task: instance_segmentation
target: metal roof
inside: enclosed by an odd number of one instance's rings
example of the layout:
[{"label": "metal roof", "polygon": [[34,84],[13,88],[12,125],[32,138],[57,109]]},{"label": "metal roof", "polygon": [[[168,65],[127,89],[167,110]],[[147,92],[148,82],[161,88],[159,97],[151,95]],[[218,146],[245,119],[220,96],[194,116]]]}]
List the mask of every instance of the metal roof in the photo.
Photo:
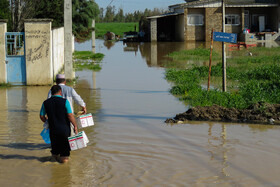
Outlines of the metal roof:
[{"label": "metal roof", "polygon": [[[279,0],[224,0],[226,5],[226,7],[272,7],[279,6]],[[169,8],[180,8],[187,7],[185,8],[192,7],[194,8],[199,7],[207,7],[207,6],[215,4],[216,5],[220,4],[223,1],[221,0],[195,0],[197,1],[192,1],[181,4],[178,4],[169,6]]]},{"label": "metal roof", "polygon": [[148,17],[146,18],[149,19],[156,19],[164,17],[171,16],[181,15],[184,13],[170,12],[168,13],[167,13],[159,15]]}]

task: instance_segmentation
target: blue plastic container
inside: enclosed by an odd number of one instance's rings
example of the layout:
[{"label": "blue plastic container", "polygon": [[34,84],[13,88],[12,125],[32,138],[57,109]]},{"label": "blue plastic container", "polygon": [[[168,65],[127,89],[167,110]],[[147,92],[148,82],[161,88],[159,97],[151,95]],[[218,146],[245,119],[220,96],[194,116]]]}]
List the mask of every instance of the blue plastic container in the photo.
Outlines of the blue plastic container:
[{"label": "blue plastic container", "polygon": [[52,142],[50,140],[49,129],[45,129],[45,127],[40,134],[41,135],[43,140],[44,140],[46,144],[50,144]]}]

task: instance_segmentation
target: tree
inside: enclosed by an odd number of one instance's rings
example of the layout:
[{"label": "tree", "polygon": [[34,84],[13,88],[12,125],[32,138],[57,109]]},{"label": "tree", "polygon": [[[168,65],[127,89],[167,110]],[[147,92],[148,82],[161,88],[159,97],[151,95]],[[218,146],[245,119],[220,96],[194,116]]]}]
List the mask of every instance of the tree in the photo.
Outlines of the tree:
[{"label": "tree", "polygon": [[125,19],[123,10],[124,9],[120,8],[114,19],[114,22],[124,22]]},{"label": "tree", "polygon": [[10,23],[12,26],[12,31],[17,32],[23,31],[24,23],[23,19],[29,19],[33,17],[34,13],[34,5],[40,0],[10,0],[10,6],[11,18]]},{"label": "tree", "polygon": [[64,1],[60,0],[54,0],[50,1],[41,1],[37,3],[34,5],[35,13],[34,18],[48,18],[53,20],[52,23],[52,27],[62,27],[64,24]]},{"label": "tree", "polygon": [[104,18],[104,9],[102,8],[99,9],[99,14],[98,18],[99,22],[102,22]]},{"label": "tree", "polygon": [[134,22],[134,17],[132,13],[127,13],[125,16],[125,22]]},{"label": "tree", "polygon": [[3,19],[8,20],[8,30],[11,30],[11,14],[9,6],[9,0],[0,0],[0,19]]},{"label": "tree", "polygon": [[105,17],[104,18],[104,22],[113,22],[115,15],[115,6],[108,6],[106,9]]},{"label": "tree", "polygon": [[167,13],[168,11],[164,9],[160,9],[156,8],[152,10],[146,9],[145,8],[144,12],[140,11],[134,11],[134,13],[126,13],[125,16],[122,7],[121,9],[120,7],[116,15],[115,13],[115,6],[108,6],[106,9],[105,17],[103,13],[104,9],[102,8],[100,9],[99,20],[101,22],[136,22],[140,21],[142,17],[146,17],[163,14],[163,13]]},{"label": "tree", "polygon": [[[97,18],[97,17],[99,13],[99,8],[97,4],[96,4],[94,0],[72,0],[72,21],[73,32],[75,36],[77,36],[81,33],[83,33],[87,35],[89,34],[89,29],[91,25],[93,19]],[[46,1],[36,0],[28,0],[31,1],[37,1],[37,2],[34,6],[34,18],[48,18],[53,19],[52,26],[55,27],[62,27],[64,24],[64,1],[62,0],[50,0]]]},{"label": "tree", "polygon": [[10,17],[9,1],[10,0],[0,0],[0,19],[9,19]]},{"label": "tree", "polygon": [[96,4],[94,0],[74,0],[72,1],[73,5],[72,9],[73,9],[72,13],[73,21],[73,30],[74,34],[77,34],[83,32],[87,32],[90,27],[91,27],[92,21],[94,19],[99,15],[99,8],[97,4]]}]

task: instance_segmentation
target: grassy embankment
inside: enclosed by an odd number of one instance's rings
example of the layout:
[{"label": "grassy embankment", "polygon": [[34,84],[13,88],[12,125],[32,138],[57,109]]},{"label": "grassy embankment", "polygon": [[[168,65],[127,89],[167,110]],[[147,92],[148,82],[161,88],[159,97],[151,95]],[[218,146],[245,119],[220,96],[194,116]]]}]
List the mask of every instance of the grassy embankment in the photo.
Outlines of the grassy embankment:
[{"label": "grassy embankment", "polygon": [[96,71],[100,71],[101,69],[101,65],[100,65],[104,56],[104,54],[98,53],[94,54],[93,52],[89,51],[75,51],[73,54],[74,63],[74,67],[76,71],[84,69],[88,69]]},{"label": "grassy embankment", "polygon": [[128,23],[96,23],[96,37],[99,38],[103,38],[104,34],[108,32],[109,31],[115,33],[116,35],[120,35],[122,38],[124,32],[133,31],[135,30],[135,24],[138,32],[138,23],[130,22]]},{"label": "grassy embankment", "polygon": [[[218,60],[218,63],[212,67],[211,80],[216,80],[215,85],[211,84],[215,88],[208,91],[202,85],[207,85],[208,75],[208,66],[193,66],[188,69],[166,69],[166,79],[174,83],[174,87],[170,90],[172,94],[177,95],[184,101],[192,106],[210,106],[214,104],[230,108],[235,108],[242,109],[246,108],[252,104],[259,102],[276,103],[280,103],[280,48],[265,48],[262,47],[251,49],[253,56],[248,55],[248,51],[244,50],[234,52],[233,58],[227,58],[227,70],[228,92],[221,92],[222,80],[222,72],[221,55],[217,53],[214,53],[214,60]],[[209,60],[209,50],[205,49],[195,49],[173,53],[169,55],[176,63],[186,59],[196,59]]]}]

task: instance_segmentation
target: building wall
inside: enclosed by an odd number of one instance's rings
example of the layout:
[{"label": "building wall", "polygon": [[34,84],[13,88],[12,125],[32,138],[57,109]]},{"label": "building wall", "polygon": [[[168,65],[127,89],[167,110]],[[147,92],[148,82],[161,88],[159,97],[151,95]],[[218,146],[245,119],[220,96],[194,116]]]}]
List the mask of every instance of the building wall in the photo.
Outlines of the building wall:
[{"label": "building wall", "polygon": [[242,21],[243,23],[242,16],[242,8],[226,8],[226,14],[230,14],[239,15],[239,20],[240,24],[238,25],[225,25],[225,32],[230,33],[234,33],[238,34],[238,35],[242,33]]},{"label": "building wall", "polygon": [[185,27],[184,20],[184,16],[182,15],[178,15],[180,16],[176,16],[175,21],[175,40],[178,41],[184,41],[184,25]]},{"label": "building wall", "polygon": [[212,8],[205,8],[205,41],[211,41],[211,35],[212,29],[217,32],[222,32],[222,8],[220,7],[216,7]]},{"label": "building wall", "polygon": [[[185,38],[187,41],[201,41],[205,40],[205,16],[204,12],[205,12],[203,8],[189,8],[187,11],[187,15],[185,15],[185,27],[186,31]],[[200,26],[188,25],[188,15],[190,15],[191,14],[200,14],[204,16],[204,25]]]},{"label": "building wall", "polygon": [[53,76],[52,55],[52,47],[51,20],[27,20],[25,23],[25,33],[26,55],[26,77],[27,85],[45,85],[54,83],[52,78]]},{"label": "building wall", "polygon": [[56,74],[58,74],[64,67],[64,27],[52,30],[52,51],[53,51],[52,55],[53,73],[54,78]]},{"label": "building wall", "polygon": [[5,43],[5,34],[7,31],[7,23],[5,21],[1,21],[0,19],[0,83],[5,83],[7,82],[6,65],[5,58],[6,60]]},{"label": "building wall", "polygon": [[184,10],[184,40],[187,41],[188,41],[187,34],[188,36],[188,32],[187,19],[188,21],[187,17],[188,13],[188,9],[186,7]]},{"label": "building wall", "polygon": [[278,13],[279,15],[279,12],[277,7],[270,7],[268,8],[245,8],[245,10],[248,10],[250,15],[250,21],[251,27],[253,32],[258,30],[258,26],[256,23],[254,26],[253,21],[253,16],[255,15],[262,16],[260,15],[265,15],[266,17],[266,24],[265,28],[268,29],[268,28],[272,30],[273,31],[278,31],[277,16]]},{"label": "building wall", "polygon": [[278,6],[277,8],[273,8],[271,12],[270,13],[270,19],[269,19],[271,22],[271,27],[272,31],[274,31],[278,32],[278,20],[279,20],[278,16],[279,12],[277,11],[279,11]]}]

